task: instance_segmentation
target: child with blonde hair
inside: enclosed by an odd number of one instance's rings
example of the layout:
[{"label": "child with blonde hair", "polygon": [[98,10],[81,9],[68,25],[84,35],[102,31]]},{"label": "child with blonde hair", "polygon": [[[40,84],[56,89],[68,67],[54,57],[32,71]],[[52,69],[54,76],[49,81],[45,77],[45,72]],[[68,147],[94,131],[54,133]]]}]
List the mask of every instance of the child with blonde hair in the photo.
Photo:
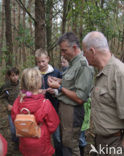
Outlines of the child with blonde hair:
[{"label": "child with blonde hair", "polygon": [[[53,155],[55,150],[54,149],[51,143],[51,139],[50,135],[55,131],[59,124],[59,119],[57,114],[50,101],[44,98],[44,95],[39,92],[39,90],[41,87],[42,83],[41,74],[39,70],[34,68],[28,68],[23,71],[21,81],[21,92],[20,94],[14,103],[12,110],[12,116],[13,122],[15,119],[17,114],[20,114],[20,110],[23,108],[27,108],[30,112],[32,114],[35,116],[37,123],[40,126],[41,130],[41,134],[40,138],[34,138],[24,137],[20,137],[20,149],[21,153],[25,156],[51,156]],[[23,112],[26,113],[28,112]]]}]

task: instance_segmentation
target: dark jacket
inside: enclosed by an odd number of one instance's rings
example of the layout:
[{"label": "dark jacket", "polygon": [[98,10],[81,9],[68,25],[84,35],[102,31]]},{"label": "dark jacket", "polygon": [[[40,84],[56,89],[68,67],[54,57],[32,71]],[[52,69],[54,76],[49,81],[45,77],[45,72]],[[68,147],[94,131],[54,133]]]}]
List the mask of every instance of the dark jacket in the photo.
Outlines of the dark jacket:
[{"label": "dark jacket", "polygon": [[[49,76],[57,77],[58,78],[62,78],[61,73],[60,71],[54,68],[50,65],[48,65],[48,70],[46,74],[42,74],[42,89],[46,89],[49,88],[47,81]],[[57,112],[58,112],[58,101],[56,97],[54,97],[56,96],[47,92],[45,95],[46,98],[50,100]]]},{"label": "dark jacket", "polygon": [[7,82],[7,83],[3,85],[0,89],[0,100],[1,98],[3,102],[7,107],[8,104],[13,105],[13,104],[19,93],[19,80],[17,84],[13,83],[10,81]]}]

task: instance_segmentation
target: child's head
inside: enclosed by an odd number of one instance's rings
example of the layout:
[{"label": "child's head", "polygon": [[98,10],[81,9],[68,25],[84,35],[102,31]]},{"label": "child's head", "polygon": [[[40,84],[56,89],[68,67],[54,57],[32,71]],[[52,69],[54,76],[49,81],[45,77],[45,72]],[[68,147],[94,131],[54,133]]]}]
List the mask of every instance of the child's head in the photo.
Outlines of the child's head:
[{"label": "child's head", "polygon": [[63,68],[67,68],[69,65],[68,61],[62,56],[61,57],[61,67]]},{"label": "child's head", "polygon": [[15,68],[17,67],[12,67],[12,68],[8,70],[6,74],[7,74],[7,77],[11,82],[16,83],[18,82],[19,78],[19,69]]},{"label": "child's head", "polygon": [[41,85],[41,74],[39,70],[35,68],[27,68],[23,70],[21,80],[21,90],[34,92],[38,91],[41,87],[42,83]]},{"label": "child's head", "polygon": [[47,71],[48,67],[49,59],[48,53],[44,50],[40,48],[41,49],[36,50],[35,54],[35,58],[37,66],[39,67],[40,71],[44,72]]}]

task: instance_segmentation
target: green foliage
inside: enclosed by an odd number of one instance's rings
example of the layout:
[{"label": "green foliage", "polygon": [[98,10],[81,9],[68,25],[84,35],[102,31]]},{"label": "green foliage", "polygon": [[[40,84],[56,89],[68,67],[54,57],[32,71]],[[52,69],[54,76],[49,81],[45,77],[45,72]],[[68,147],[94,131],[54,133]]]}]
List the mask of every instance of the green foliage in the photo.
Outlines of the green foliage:
[{"label": "green foliage", "polygon": [[[115,23],[114,25],[115,18],[113,17],[115,13],[117,7],[117,3],[115,3],[115,0],[105,1],[103,6],[101,6],[101,0],[94,1],[90,0],[83,2],[79,0],[72,0],[71,6],[67,16],[68,20],[72,19],[73,22],[70,22],[71,24],[76,23],[77,27],[77,31],[79,28],[80,23],[80,19],[81,17],[83,21],[82,28],[83,32],[83,36],[89,32],[92,31],[96,30],[101,31],[110,39],[111,39],[116,36],[117,37],[118,32],[113,31],[115,28]],[[118,16],[118,11],[117,14]]]},{"label": "green foliage", "polygon": [[34,67],[35,65],[35,59],[34,55],[29,55],[26,60],[26,61],[22,67],[22,65],[20,66],[21,70],[26,69],[24,68]]},{"label": "green foliage", "polygon": [[23,29],[25,28],[21,25],[19,27],[18,33],[18,37],[17,35],[16,39],[18,42],[19,47],[23,47],[25,45],[27,47],[32,49],[34,46],[34,39],[32,35],[31,37],[30,30],[27,28]]}]

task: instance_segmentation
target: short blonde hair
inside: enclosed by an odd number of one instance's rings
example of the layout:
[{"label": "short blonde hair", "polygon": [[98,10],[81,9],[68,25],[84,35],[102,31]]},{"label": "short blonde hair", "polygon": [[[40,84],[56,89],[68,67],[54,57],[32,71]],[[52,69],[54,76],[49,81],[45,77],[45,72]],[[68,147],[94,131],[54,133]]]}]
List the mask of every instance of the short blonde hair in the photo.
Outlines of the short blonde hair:
[{"label": "short blonde hair", "polygon": [[48,52],[45,50],[41,48],[39,50],[38,48],[35,52],[35,58],[42,57],[40,56],[44,55],[48,57]]},{"label": "short blonde hair", "polygon": [[28,68],[24,69],[22,74],[21,81],[21,90],[30,91],[32,92],[36,90],[40,89],[41,86],[39,85],[42,85],[42,78],[41,74],[39,70],[35,68]]}]

